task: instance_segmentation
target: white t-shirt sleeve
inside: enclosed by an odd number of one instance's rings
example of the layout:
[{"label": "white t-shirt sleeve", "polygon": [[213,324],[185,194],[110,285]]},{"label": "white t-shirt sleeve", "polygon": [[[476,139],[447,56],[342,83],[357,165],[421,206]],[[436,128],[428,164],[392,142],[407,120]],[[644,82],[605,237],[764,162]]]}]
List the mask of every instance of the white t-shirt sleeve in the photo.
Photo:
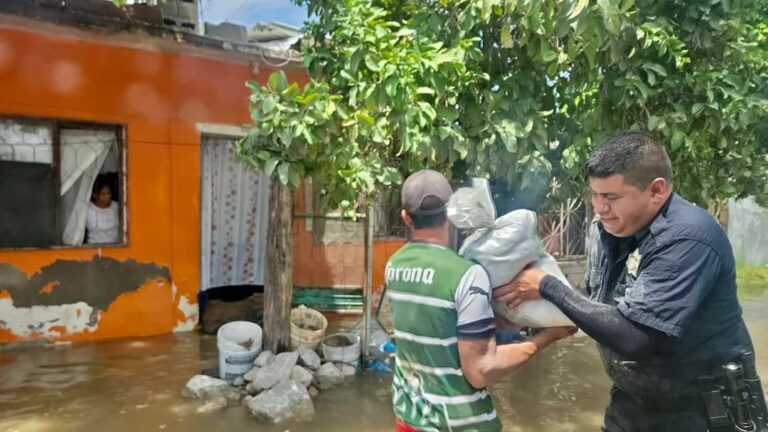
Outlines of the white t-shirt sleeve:
[{"label": "white t-shirt sleeve", "polygon": [[455,301],[458,315],[458,337],[468,339],[487,339],[495,336],[496,329],[493,311],[491,305],[491,291],[489,278],[484,268],[479,265],[474,265],[465,274],[461,280],[457,289]]}]

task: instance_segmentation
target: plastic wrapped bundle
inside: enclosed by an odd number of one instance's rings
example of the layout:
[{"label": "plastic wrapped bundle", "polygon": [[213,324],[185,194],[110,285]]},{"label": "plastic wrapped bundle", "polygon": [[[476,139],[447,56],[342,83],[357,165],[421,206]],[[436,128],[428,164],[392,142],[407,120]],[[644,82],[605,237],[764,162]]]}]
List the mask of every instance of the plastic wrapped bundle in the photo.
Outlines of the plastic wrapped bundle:
[{"label": "plastic wrapped bundle", "polygon": [[[462,188],[454,193],[448,206],[448,217],[455,226],[471,233],[464,242],[459,252],[462,256],[476,261],[486,269],[493,287],[499,287],[509,282],[521,271],[529,266],[539,267],[547,273],[554,276],[567,285],[571,286],[557,264],[554,258],[544,250],[537,232],[537,219],[534,212],[527,210],[516,210],[496,219],[496,211],[490,193],[488,182],[483,179],[473,179],[472,187]],[[557,307],[545,300],[532,300],[524,302],[515,309],[509,309],[504,303],[494,302],[493,306],[496,313],[521,326],[537,328],[574,325]]]}]

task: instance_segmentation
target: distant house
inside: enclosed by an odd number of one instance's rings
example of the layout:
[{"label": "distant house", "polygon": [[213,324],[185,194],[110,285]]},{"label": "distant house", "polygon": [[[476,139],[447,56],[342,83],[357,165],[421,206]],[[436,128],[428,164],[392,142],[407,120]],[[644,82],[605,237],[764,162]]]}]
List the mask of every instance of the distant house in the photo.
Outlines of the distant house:
[{"label": "distant house", "polygon": [[248,33],[248,40],[255,43],[277,49],[289,49],[295,45],[301,40],[302,34],[301,29],[285,24],[277,22],[268,22],[266,23],[257,23]]},{"label": "distant house", "polygon": [[758,266],[768,265],[768,209],[760,206],[751,198],[739,199],[728,199],[728,217],[727,228],[728,236],[732,244],[737,261],[747,264]]},{"label": "distant house", "polygon": [[[251,128],[246,80],[264,81],[279,64],[292,81],[306,81],[306,75],[296,52],[255,43],[249,36],[239,41],[198,34],[199,24],[183,20],[189,13],[179,10],[170,16],[144,4],[121,10],[102,0],[54,1],[0,1],[0,344],[42,339],[74,341],[155,334],[195,329],[198,319],[198,293],[211,287],[263,283],[268,181],[261,174],[244,171],[233,157],[234,142]],[[356,229],[299,219],[295,220],[295,284],[308,287],[360,287],[363,278],[362,245]],[[90,209],[94,184],[108,185],[115,211],[106,216]],[[383,240],[376,243],[374,285],[381,285],[383,263],[403,240]],[[296,196],[297,213],[311,208],[312,191]],[[104,244],[94,232],[112,226],[115,237]]]}]

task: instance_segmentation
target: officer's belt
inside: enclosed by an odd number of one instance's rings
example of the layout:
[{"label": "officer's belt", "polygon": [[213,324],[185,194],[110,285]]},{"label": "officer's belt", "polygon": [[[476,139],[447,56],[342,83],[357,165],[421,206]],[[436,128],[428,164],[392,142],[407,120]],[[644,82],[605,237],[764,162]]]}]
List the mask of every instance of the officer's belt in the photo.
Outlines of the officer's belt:
[{"label": "officer's belt", "polygon": [[703,408],[701,396],[700,394],[670,397],[662,396],[643,396],[632,394],[627,395],[638,403],[654,411],[662,411],[677,412],[692,409],[698,409]]}]

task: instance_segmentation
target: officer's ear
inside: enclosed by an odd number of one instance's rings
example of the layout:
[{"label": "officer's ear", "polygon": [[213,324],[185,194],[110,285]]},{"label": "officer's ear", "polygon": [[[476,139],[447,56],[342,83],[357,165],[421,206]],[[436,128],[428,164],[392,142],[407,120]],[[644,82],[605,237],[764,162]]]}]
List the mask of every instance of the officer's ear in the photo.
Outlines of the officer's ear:
[{"label": "officer's ear", "polygon": [[651,201],[655,203],[662,204],[666,201],[669,196],[671,192],[671,184],[666,179],[662,177],[658,177],[651,181],[647,189],[651,195]]}]

